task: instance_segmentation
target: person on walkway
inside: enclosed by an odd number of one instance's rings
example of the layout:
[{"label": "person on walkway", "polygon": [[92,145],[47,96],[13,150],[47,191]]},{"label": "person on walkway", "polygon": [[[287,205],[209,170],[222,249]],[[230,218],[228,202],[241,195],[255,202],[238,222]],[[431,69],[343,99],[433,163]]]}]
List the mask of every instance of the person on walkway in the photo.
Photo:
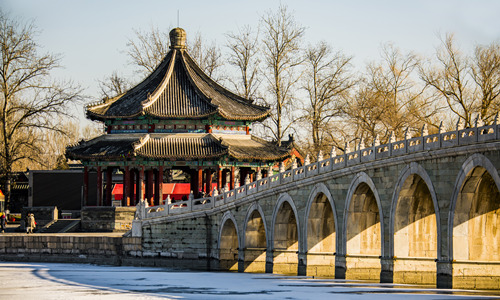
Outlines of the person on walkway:
[{"label": "person on walkway", "polygon": [[27,225],[26,230],[27,228],[27,234],[32,233],[33,233],[33,231],[36,227],[36,222],[33,214],[31,213],[29,213],[27,219]]},{"label": "person on walkway", "polygon": [[1,232],[3,233],[5,232],[6,222],[6,215],[4,211],[3,214],[2,212],[0,218],[0,222]]}]

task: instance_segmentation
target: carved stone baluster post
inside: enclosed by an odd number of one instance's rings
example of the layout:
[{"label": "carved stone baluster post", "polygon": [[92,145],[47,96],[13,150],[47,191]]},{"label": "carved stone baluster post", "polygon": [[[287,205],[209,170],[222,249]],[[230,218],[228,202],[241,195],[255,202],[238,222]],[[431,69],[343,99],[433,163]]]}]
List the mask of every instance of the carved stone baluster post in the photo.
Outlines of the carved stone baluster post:
[{"label": "carved stone baluster post", "polygon": [[310,158],[309,154],[307,154],[305,159],[304,162],[305,167],[306,166],[310,164]]},{"label": "carved stone baluster post", "polygon": [[443,131],[444,126],[443,128],[443,123],[441,120],[438,130],[439,146],[442,147],[443,141],[443,136],[442,134],[444,130]]},{"label": "carved stone baluster post", "polygon": [[412,138],[411,133],[409,128],[408,127],[405,131],[404,135],[404,139],[407,140],[411,139]]},{"label": "carved stone baluster post", "polygon": [[319,162],[323,160],[323,154],[321,150],[319,150],[317,158],[317,162]]},{"label": "carved stone baluster post", "polygon": [[358,146],[358,150],[362,150],[365,149],[365,145],[364,138],[361,138]]},{"label": "carved stone baluster post", "polygon": [[394,131],[391,131],[390,137],[389,140],[390,143],[395,143],[396,141],[396,139]]},{"label": "carved stone baluster post", "polygon": [[456,124],[456,130],[459,131],[464,129],[465,127],[465,126],[462,119],[460,118],[459,118]]},{"label": "carved stone baluster post", "polygon": [[393,144],[394,143],[396,142],[396,139],[394,131],[391,131],[391,133],[389,139],[389,155],[392,156],[393,148],[394,147]]},{"label": "carved stone baluster post", "polygon": [[256,177],[256,181],[261,180],[262,178],[261,168],[259,166],[257,169]]},{"label": "carved stone baluster post", "polygon": [[346,142],[345,145],[344,153],[346,154],[352,152],[350,146],[348,142]]},{"label": "carved stone baluster post", "polygon": [[334,146],[333,145],[330,153],[330,156],[331,158],[336,157],[337,153],[336,152],[336,147]]},{"label": "carved stone baluster post", "polygon": [[484,122],[481,117],[479,113],[475,120],[475,127],[480,127],[484,126]]}]

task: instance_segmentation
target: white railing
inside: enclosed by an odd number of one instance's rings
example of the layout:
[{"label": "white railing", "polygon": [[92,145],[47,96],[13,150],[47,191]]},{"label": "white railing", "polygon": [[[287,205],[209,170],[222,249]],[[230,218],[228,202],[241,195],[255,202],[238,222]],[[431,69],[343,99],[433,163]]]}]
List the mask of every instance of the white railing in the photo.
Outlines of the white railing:
[{"label": "white railing", "polygon": [[341,155],[335,156],[300,167],[288,170],[250,183],[225,192],[219,195],[197,199],[185,200],[159,206],[140,208],[145,210],[144,214],[145,218],[155,218],[211,209],[237,200],[252,194],[260,192],[285,184],[324,173],[368,162],[424,151],[435,150],[500,140],[500,124],[490,125],[464,129],[448,132],[411,138],[380,145],[375,145]]}]

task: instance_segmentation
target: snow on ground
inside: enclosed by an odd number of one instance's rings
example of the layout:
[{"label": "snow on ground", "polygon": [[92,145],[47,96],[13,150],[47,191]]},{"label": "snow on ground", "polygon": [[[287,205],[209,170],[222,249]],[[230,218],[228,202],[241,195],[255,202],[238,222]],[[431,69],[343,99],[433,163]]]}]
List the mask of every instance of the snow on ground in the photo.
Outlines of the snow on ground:
[{"label": "snow on ground", "polygon": [[35,263],[22,263],[0,262],[0,299],[62,299],[66,300],[73,299],[253,299],[382,299],[387,300],[404,298],[408,300],[413,299],[479,299],[498,298],[500,293],[477,291],[441,290],[410,286],[372,283],[327,279],[321,279],[263,274],[209,272],[184,272],[158,268],[101,266],[77,264]]}]

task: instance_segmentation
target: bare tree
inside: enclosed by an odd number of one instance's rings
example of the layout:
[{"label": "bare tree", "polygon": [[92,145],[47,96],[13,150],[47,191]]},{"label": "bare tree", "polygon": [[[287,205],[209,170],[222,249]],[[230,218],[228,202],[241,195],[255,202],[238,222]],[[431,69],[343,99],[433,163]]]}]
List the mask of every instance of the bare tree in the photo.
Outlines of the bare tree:
[{"label": "bare tree", "polygon": [[10,189],[11,173],[15,163],[24,160],[36,160],[40,158],[37,154],[41,153],[42,145],[41,132],[50,131],[64,132],[65,130],[58,121],[61,117],[69,116],[67,109],[69,105],[79,99],[80,90],[69,83],[56,83],[50,80],[49,76],[51,71],[59,66],[59,57],[52,54],[39,54],[39,47],[34,38],[37,33],[34,23],[25,23],[12,19],[0,11],[0,49],[2,57],[0,68],[0,87],[1,91],[0,106],[0,150],[1,172],[6,179],[6,201],[8,206],[10,202]]},{"label": "bare tree", "polygon": [[500,109],[500,45],[497,43],[493,43],[488,46],[476,46],[474,55],[471,61],[471,74],[478,88],[479,92],[477,95],[479,97],[477,110],[483,120],[487,123],[491,123],[493,120],[495,115]]},{"label": "bare tree", "polygon": [[159,30],[157,27],[151,26],[150,31],[145,31],[135,30],[135,39],[129,39],[127,43],[128,48],[127,53],[131,60],[131,64],[135,65],[139,67],[138,71],[144,75],[148,75],[153,72],[166,55],[169,49],[169,38],[168,33]]},{"label": "bare tree", "polygon": [[418,84],[414,77],[419,61],[414,54],[403,54],[396,48],[389,44],[384,46],[382,53],[382,62],[368,64],[366,77],[360,82],[354,95],[344,106],[344,112],[357,127],[356,130],[359,138],[363,138],[367,140],[372,140],[378,135],[381,141],[387,141],[392,132],[398,138],[402,138],[406,129],[417,133],[424,122],[437,128],[438,127],[433,118],[439,111],[433,98],[425,94],[425,87]]},{"label": "bare tree", "polygon": [[[343,106],[343,110],[346,116],[345,121],[340,123],[340,127],[343,128],[341,136],[337,135],[336,138],[342,138],[347,142],[362,138],[373,141],[377,135],[382,134],[386,138],[387,132],[382,125],[382,120],[383,120],[386,107],[386,103],[380,100],[380,94],[370,86],[368,78],[363,78],[358,84],[356,91],[352,96],[346,99]],[[343,141],[336,141],[336,144],[343,148]],[[349,130],[345,124],[345,123],[351,123]],[[338,130],[333,131],[337,132]]]},{"label": "bare tree", "polygon": [[306,50],[305,69],[305,73],[303,79],[303,88],[307,93],[308,97],[308,101],[304,109],[304,114],[303,118],[310,128],[308,132],[312,138],[312,150],[316,153],[320,150],[325,150],[326,140],[329,136],[327,133],[331,128],[331,120],[335,117],[341,114],[342,97],[346,96],[349,89],[353,87],[355,81],[350,73],[350,66],[351,57],[347,57],[340,52],[334,53],[329,45],[323,41],[315,46],[311,46]]},{"label": "bare tree", "polygon": [[110,76],[106,77],[102,80],[98,80],[102,98],[111,98],[122,94],[128,90],[131,86],[130,82],[122,76],[118,74],[115,70]]},{"label": "bare tree", "polygon": [[472,126],[472,115],[474,111],[475,102],[475,91],[469,75],[469,61],[468,57],[461,53],[455,45],[453,34],[447,34],[436,54],[437,62],[437,66],[420,66],[420,77],[426,84],[432,87],[439,97],[444,98],[451,111],[465,121],[466,126]]},{"label": "bare tree", "polygon": [[[265,71],[264,75],[267,80],[267,88],[273,98],[266,101],[271,107],[273,112],[268,122],[262,124],[267,128],[271,130],[273,138],[280,144],[282,139],[293,124],[294,113],[293,108],[294,92],[294,88],[300,77],[296,69],[303,61],[300,51],[301,42],[305,29],[296,22],[294,16],[291,14],[286,6],[281,5],[276,12],[268,11],[261,19],[263,31],[263,43],[264,47],[263,54],[265,67]],[[293,118],[286,123],[286,117]]]},{"label": "bare tree", "polygon": [[76,121],[68,120],[62,122],[65,131],[64,133],[57,131],[44,131],[38,134],[38,138],[42,141],[43,147],[37,151],[30,152],[29,148],[27,154],[29,155],[39,157],[35,160],[24,160],[16,162],[13,168],[17,170],[34,169],[49,169],[60,168],[65,165],[67,165],[65,153],[67,145],[76,144],[79,140],[83,139],[87,140],[101,135],[104,131],[101,124],[95,123],[90,123],[82,128],[80,123]]},{"label": "bare tree", "polygon": [[201,69],[209,76],[217,81],[223,79],[219,76],[218,71],[224,64],[222,58],[222,54],[220,48],[216,44],[214,40],[207,46],[204,40],[199,32],[194,36],[192,41],[188,43],[188,50],[191,56],[196,62]]},{"label": "bare tree", "polygon": [[229,50],[229,54],[228,63],[238,69],[240,76],[241,77],[236,80],[229,79],[240,95],[246,98],[256,98],[256,94],[260,83],[259,72],[259,65],[260,61],[258,57],[259,51],[259,44],[258,33],[253,32],[250,26],[245,26],[238,31],[238,33],[229,33],[226,35],[227,39],[227,47]]}]

